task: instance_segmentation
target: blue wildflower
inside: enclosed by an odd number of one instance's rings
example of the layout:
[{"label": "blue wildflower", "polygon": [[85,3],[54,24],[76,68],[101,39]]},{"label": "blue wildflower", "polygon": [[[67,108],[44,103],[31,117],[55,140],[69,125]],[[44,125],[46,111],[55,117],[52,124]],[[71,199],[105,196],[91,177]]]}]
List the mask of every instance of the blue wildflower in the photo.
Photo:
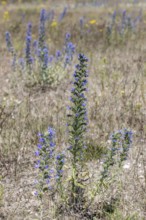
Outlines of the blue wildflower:
[{"label": "blue wildflower", "polygon": [[58,21],[61,22],[67,13],[67,7],[64,7],[63,11],[60,15]]},{"label": "blue wildflower", "polygon": [[55,156],[54,149],[55,151],[55,142],[54,144],[55,131],[50,126],[48,129],[48,134],[45,135],[40,133],[38,134],[39,138],[39,142],[37,152],[36,150],[35,155],[40,159],[35,162],[35,168],[38,168],[39,170],[40,175],[38,177],[38,183],[39,193],[45,192],[47,190],[51,189],[51,180],[53,177],[53,163]]},{"label": "blue wildflower", "polygon": [[68,33],[67,32],[65,39],[65,65],[64,63],[65,67],[69,64],[70,64],[73,58],[73,54],[75,53],[75,45],[70,41],[71,35]]},{"label": "blue wildflower", "polygon": [[31,23],[29,23],[28,26],[26,37],[26,42],[25,55],[26,65],[28,69],[29,73],[31,73],[31,68],[32,60],[33,60],[31,56],[31,43],[32,39],[31,35],[32,27]]},{"label": "blue wildflower", "polygon": [[65,41],[69,41],[71,37],[71,34],[70,33],[66,33],[65,39],[67,40]]},{"label": "blue wildflower", "polygon": [[59,184],[61,184],[61,179],[63,175],[63,168],[65,160],[65,156],[64,153],[60,153],[62,154],[58,154],[56,157],[56,179]]},{"label": "blue wildflower", "polygon": [[11,34],[8,32],[5,33],[5,38],[8,50],[11,54],[13,59],[12,62],[12,66],[15,71],[16,61],[16,53],[13,46],[11,38]]},{"label": "blue wildflower", "polygon": [[39,35],[38,46],[41,50],[42,52],[45,46],[45,27],[46,17],[46,13],[45,9],[42,9],[40,13],[40,20],[39,31]]},{"label": "blue wildflower", "polygon": [[61,55],[61,51],[57,50],[56,53],[56,59],[59,60],[62,54]]},{"label": "blue wildflower", "polygon": [[22,70],[25,68],[25,62],[23,58],[19,58],[19,64]]},{"label": "blue wildflower", "polygon": [[5,36],[7,47],[9,52],[12,52],[14,50],[13,47],[11,39],[11,35],[8,31],[7,33],[6,31]]},{"label": "blue wildflower", "polygon": [[84,24],[84,18],[82,16],[80,19],[80,24],[81,30],[83,28]]}]

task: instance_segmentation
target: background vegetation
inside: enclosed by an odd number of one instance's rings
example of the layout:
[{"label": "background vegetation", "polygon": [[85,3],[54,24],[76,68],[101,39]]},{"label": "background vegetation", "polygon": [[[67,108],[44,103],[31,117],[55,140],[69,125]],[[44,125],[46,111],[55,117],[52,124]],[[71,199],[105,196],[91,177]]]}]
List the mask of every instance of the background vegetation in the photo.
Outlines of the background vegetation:
[{"label": "background vegetation", "polygon": [[[129,156],[123,165],[122,171],[112,169],[113,184],[107,184],[107,189],[102,189],[95,198],[95,202],[90,211],[93,215],[82,216],[78,213],[66,212],[55,214],[54,209],[54,203],[46,196],[44,200],[42,219],[81,219],[126,220],[144,220],[146,215],[146,54],[146,1],[127,0],[93,1],[77,1],[56,0],[14,1],[0,1],[0,86],[0,213],[0,219],[14,220],[29,219],[40,219],[40,202],[34,195],[36,188],[34,182],[38,173],[34,168],[36,160],[34,153],[38,142],[38,132],[46,133],[48,126],[54,127],[56,131],[56,145],[59,152],[69,147],[66,129],[67,117],[66,108],[69,104],[70,91],[72,86],[72,76],[75,70],[75,66],[78,62],[77,57],[78,53],[84,53],[89,60],[88,65],[89,76],[87,97],[88,121],[86,159],[85,159],[91,175],[95,176],[95,182],[99,175],[104,158],[111,143],[110,135],[115,131],[125,128],[132,130],[134,134]],[[26,34],[28,22],[32,23],[32,44],[38,37],[40,11],[44,8],[48,12],[48,18],[46,28],[45,40],[49,50],[49,56],[53,56],[54,61],[50,64],[49,73],[50,81],[41,81],[38,61],[33,68],[33,73],[29,74],[27,68],[22,69],[20,59],[25,58]],[[70,40],[76,49],[71,63],[64,69],[65,55],[65,37],[67,32],[71,34]],[[13,48],[16,54],[16,65],[14,70],[13,65],[14,52],[9,53],[5,39],[5,31],[10,31]],[[56,62],[56,53],[58,49],[64,54],[60,62]],[[62,15],[66,7],[66,14]],[[118,173],[116,177],[114,172]]]}]

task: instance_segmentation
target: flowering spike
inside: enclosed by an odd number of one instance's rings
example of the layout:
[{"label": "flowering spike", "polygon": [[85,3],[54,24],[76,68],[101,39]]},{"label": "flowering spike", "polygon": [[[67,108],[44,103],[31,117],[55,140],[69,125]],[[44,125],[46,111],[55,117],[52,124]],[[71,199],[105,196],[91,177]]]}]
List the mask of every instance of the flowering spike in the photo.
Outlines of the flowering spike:
[{"label": "flowering spike", "polygon": [[85,93],[86,89],[87,77],[87,73],[86,69],[87,65],[86,63],[88,60],[83,54],[79,54],[79,63],[76,67],[76,70],[73,76],[74,80],[73,84],[74,86],[71,91],[71,96],[70,98],[72,103],[70,107],[69,106],[70,112],[70,114],[68,114],[69,120],[68,127],[70,136],[69,140],[69,144],[73,147],[69,148],[69,149],[71,153],[72,153],[74,158],[74,162],[80,160],[84,147],[84,134],[86,130],[87,123],[87,119],[86,100]]},{"label": "flowering spike", "polygon": [[32,66],[31,68],[32,61],[31,52],[31,47],[32,35],[31,37],[32,33],[32,25],[30,22],[28,25],[26,36],[26,46],[25,53],[26,65],[28,69],[30,75],[31,71]]},{"label": "flowering spike", "polygon": [[8,50],[12,55],[13,59],[12,62],[12,66],[15,71],[16,59],[16,53],[13,46],[11,38],[11,34],[8,32],[5,33],[5,38]]},{"label": "flowering spike", "polygon": [[64,7],[63,11],[60,15],[58,20],[60,23],[65,16],[67,12],[67,7]]},{"label": "flowering spike", "polygon": [[38,182],[37,186],[38,188],[38,194],[40,198],[44,192],[47,191],[52,188],[51,183],[52,178],[54,178],[53,173],[54,175],[53,162],[55,158],[55,142],[54,144],[55,131],[50,127],[48,128],[48,132],[46,135],[38,133],[39,139],[39,143],[37,149],[35,153],[35,156],[38,158],[36,163],[35,164],[35,168],[37,168],[39,169]]},{"label": "flowering spike", "polygon": [[46,17],[46,13],[45,9],[42,9],[40,13],[40,20],[39,33],[39,37],[38,44],[39,48],[43,49],[45,45],[45,27]]},{"label": "flowering spike", "polygon": [[75,53],[75,46],[70,40],[71,36],[70,33],[66,33],[65,40],[65,55],[66,53],[65,58],[65,67],[69,64],[70,64],[73,58],[73,54]]},{"label": "flowering spike", "polygon": [[103,180],[109,176],[109,171],[110,167],[117,163],[121,166],[123,161],[127,160],[128,156],[129,149],[131,145],[132,141],[132,138],[133,132],[128,130],[129,129],[124,129],[113,133],[110,138],[111,140],[111,146],[109,149],[109,151],[106,160],[105,160],[103,168],[104,168],[101,174],[101,178],[100,181],[103,182]]},{"label": "flowering spike", "polygon": [[64,153],[60,153],[62,154],[58,154],[56,158],[56,180],[58,184],[61,184],[61,179],[63,175],[63,169],[65,157]]}]

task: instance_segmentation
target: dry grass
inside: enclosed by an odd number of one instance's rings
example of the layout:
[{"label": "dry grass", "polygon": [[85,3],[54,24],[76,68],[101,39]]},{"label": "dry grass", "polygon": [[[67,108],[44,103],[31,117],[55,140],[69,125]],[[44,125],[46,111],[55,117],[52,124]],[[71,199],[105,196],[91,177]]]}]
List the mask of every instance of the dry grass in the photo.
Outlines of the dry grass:
[{"label": "dry grass", "polygon": [[[95,210],[99,209],[103,206],[102,201],[111,202],[110,198],[119,198],[115,212],[98,219],[109,220],[145,220],[146,212],[146,75],[145,36],[141,26],[139,34],[133,41],[129,40],[123,45],[104,47],[102,37],[97,40],[94,35],[96,28],[93,32],[91,39],[79,40],[78,35],[79,28],[77,23],[82,15],[80,8],[71,8],[68,15],[57,30],[57,34],[53,33],[56,31],[50,31],[49,35],[51,51],[55,51],[56,47],[61,47],[64,34],[70,30],[73,36],[72,41],[77,44],[77,52],[84,51],[89,59],[88,111],[89,117],[88,141],[93,144],[95,150],[99,146],[105,149],[108,145],[109,135],[114,131],[126,127],[134,131],[134,139],[129,158],[125,165],[130,165],[123,172],[119,173],[113,185],[106,191],[100,192],[93,208]],[[49,86],[43,89],[39,86],[27,88],[20,74],[12,72],[9,64],[11,59],[5,49],[4,36],[0,36],[1,46],[0,50],[2,55],[0,59],[0,97],[0,182],[0,219],[13,220],[30,219],[34,220],[39,219],[39,203],[33,194],[35,189],[34,182],[36,174],[34,167],[35,158],[34,153],[37,142],[37,135],[38,131],[46,131],[48,126],[52,126],[56,129],[57,135],[57,145],[59,149],[67,148],[66,121],[66,108],[71,87],[72,74],[74,71],[75,58],[73,65],[68,69],[66,74],[57,87],[51,88]],[[27,4],[14,5],[6,6],[11,13],[11,18],[8,22],[0,21],[0,28],[3,34],[8,29],[12,32],[14,44],[17,49],[22,48],[23,42],[20,40],[25,38],[25,26],[30,19],[34,25],[34,35],[37,35],[38,17],[39,11],[42,5],[33,4],[30,9],[28,2]],[[105,22],[104,15],[107,14],[106,8],[83,7],[83,13],[91,19],[98,18],[101,25]],[[45,204],[44,219],[57,219],[56,217],[47,217],[53,215],[53,204]],[[100,160],[90,158],[87,165],[91,168],[91,173],[98,172],[98,167],[96,162],[100,163]],[[54,7],[57,14],[62,10],[63,5],[57,2],[48,4],[48,8]],[[59,217],[58,220],[81,219],[81,216],[74,216],[70,213]],[[21,10],[26,13],[25,22],[21,23]],[[133,10],[134,6],[132,5],[127,10]],[[115,9],[115,5],[108,10]],[[87,218],[84,219],[97,219],[99,218]],[[0,8],[1,12],[6,9]],[[125,5],[119,6],[123,8]],[[136,7],[135,11],[139,11]],[[101,14],[103,18],[100,19]]]}]

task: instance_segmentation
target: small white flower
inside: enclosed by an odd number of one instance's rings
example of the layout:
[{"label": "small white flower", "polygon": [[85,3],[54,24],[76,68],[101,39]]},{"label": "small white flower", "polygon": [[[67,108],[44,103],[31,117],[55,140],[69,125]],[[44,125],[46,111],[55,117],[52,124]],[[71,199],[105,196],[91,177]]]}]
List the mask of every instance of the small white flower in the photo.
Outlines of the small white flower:
[{"label": "small white flower", "polygon": [[130,163],[127,163],[123,165],[124,170],[125,169],[129,169],[130,167]]},{"label": "small white flower", "polygon": [[111,144],[112,142],[113,141],[109,140],[108,139],[107,144]]}]

